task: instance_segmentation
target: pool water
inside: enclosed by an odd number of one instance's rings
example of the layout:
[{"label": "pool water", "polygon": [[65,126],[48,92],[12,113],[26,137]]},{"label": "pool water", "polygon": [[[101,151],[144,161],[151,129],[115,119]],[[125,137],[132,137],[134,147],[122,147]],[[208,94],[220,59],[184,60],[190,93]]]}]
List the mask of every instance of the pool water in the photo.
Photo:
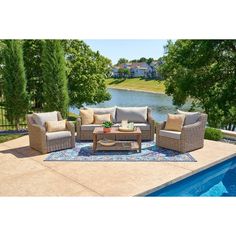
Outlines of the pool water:
[{"label": "pool water", "polygon": [[215,197],[229,197],[236,196],[236,157],[235,157],[207,169],[191,176],[174,184],[168,186],[146,196],[192,196]]}]

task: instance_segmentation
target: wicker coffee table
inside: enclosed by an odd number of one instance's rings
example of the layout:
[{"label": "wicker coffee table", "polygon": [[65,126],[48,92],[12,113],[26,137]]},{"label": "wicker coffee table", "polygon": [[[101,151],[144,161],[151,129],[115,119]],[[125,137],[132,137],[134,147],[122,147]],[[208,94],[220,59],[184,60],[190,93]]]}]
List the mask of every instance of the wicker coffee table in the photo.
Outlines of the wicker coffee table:
[{"label": "wicker coffee table", "polygon": [[[100,151],[137,151],[141,152],[141,131],[139,127],[135,130],[130,132],[124,131],[119,131],[118,128],[114,127],[111,128],[111,132],[107,133],[104,133],[102,127],[96,127],[93,132],[93,152]],[[99,134],[99,138],[105,138],[110,135],[114,135],[115,137],[115,144],[112,146],[105,146],[101,145],[98,141],[98,136]],[[119,137],[123,136],[125,137],[126,135],[133,136],[135,141],[119,141]]]}]

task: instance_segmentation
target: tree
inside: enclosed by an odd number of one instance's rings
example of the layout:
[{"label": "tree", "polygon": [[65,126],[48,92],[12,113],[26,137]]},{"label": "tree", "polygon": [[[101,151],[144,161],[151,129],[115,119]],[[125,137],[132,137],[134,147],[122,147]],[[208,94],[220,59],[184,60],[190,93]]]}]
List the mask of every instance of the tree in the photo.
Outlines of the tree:
[{"label": "tree", "polygon": [[63,49],[60,40],[46,40],[43,44],[42,60],[43,84],[44,106],[44,111],[53,111],[55,110],[60,111],[63,117],[67,117],[69,100],[68,93],[66,73],[65,60]]},{"label": "tree", "polygon": [[117,65],[126,63],[130,62],[128,60],[124,58],[120,58],[117,63]]},{"label": "tree", "polygon": [[139,62],[147,62],[147,59],[145,57],[141,57],[138,61]]},{"label": "tree", "polygon": [[29,93],[32,106],[32,108],[38,110],[42,110],[43,106],[43,85],[42,64],[42,58],[43,44],[43,40],[24,40],[23,44],[24,62],[26,72],[27,84],[27,92]]},{"label": "tree", "polygon": [[123,71],[124,77],[130,77],[131,72],[130,71],[128,68],[125,68]]},{"label": "tree", "polygon": [[4,61],[3,54],[4,48],[4,44],[3,40],[0,40],[0,96],[2,99],[3,93],[3,69]]},{"label": "tree", "polygon": [[19,131],[19,127],[20,119],[24,117],[27,113],[29,106],[28,96],[26,90],[26,81],[24,65],[23,60],[22,43],[18,40],[5,40],[5,46],[3,52],[3,60],[4,64],[3,71],[3,78],[4,84],[3,88],[4,96],[4,103],[6,111],[6,117],[11,123],[15,124]]},{"label": "tree", "polygon": [[123,68],[119,68],[118,70],[118,74],[120,78],[124,76],[124,69]]},{"label": "tree", "polygon": [[148,66],[149,65],[155,60],[152,58],[148,58],[146,62],[147,62]]},{"label": "tree", "polygon": [[183,105],[188,97],[193,98],[193,107],[200,106],[208,115],[208,122],[210,126],[234,130],[236,125],[236,57],[236,40],[178,40],[174,43],[169,41],[166,50],[167,54],[163,58],[163,63],[159,67],[159,71],[164,79],[166,79],[166,93],[173,96],[174,104],[179,105]]},{"label": "tree", "polygon": [[64,40],[63,43],[65,51],[66,62],[67,66],[68,84],[70,101],[70,105],[79,108],[85,103],[90,104],[94,104],[102,102],[111,99],[110,94],[106,91],[105,79],[109,77],[111,72],[111,61],[103,56],[98,52],[93,52],[90,47],[80,40]]}]

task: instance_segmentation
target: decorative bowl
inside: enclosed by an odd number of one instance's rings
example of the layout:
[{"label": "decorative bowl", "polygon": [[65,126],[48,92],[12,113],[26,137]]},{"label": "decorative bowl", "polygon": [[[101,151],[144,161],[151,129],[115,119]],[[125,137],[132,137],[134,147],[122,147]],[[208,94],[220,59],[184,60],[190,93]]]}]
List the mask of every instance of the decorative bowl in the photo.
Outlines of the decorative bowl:
[{"label": "decorative bowl", "polygon": [[129,128],[119,127],[118,130],[124,132],[131,132],[136,130],[136,127],[135,127],[131,129]]},{"label": "decorative bowl", "polygon": [[107,147],[115,145],[116,142],[113,140],[105,139],[101,139],[103,140],[100,140],[97,142],[104,146],[109,146]]}]

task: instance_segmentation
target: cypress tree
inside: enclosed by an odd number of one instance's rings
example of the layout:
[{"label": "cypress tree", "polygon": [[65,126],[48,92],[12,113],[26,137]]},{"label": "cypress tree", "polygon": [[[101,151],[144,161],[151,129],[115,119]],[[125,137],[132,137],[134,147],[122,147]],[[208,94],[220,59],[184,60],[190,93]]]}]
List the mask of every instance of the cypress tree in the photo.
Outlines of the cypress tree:
[{"label": "cypress tree", "polygon": [[44,105],[44,111],[53,111],[55,110],[60,111],[63,117],[66,117],[68,110],[68,106],[69,102],[68,93],[66,73],[65,60],[63,49],[60,40],[45,40],[43,47],[42,59],[43,79],[44,83],[43,84],[43,91],[45,104]]},{"label": "cypress tree", "polygon": [[3,69],[3,80],[4,84],[3,88],[4,96],[4,103],[6,111],[6,117],[11,123],[16,125],[17,129],[19,130],[20,119],[25,117],[29,107],[29,103],[28,96],[26,90],[26,81],[24,65],[23,58],[22,43],[18,40],[5,40],[5,47],[3,53],[4,66]]}]

